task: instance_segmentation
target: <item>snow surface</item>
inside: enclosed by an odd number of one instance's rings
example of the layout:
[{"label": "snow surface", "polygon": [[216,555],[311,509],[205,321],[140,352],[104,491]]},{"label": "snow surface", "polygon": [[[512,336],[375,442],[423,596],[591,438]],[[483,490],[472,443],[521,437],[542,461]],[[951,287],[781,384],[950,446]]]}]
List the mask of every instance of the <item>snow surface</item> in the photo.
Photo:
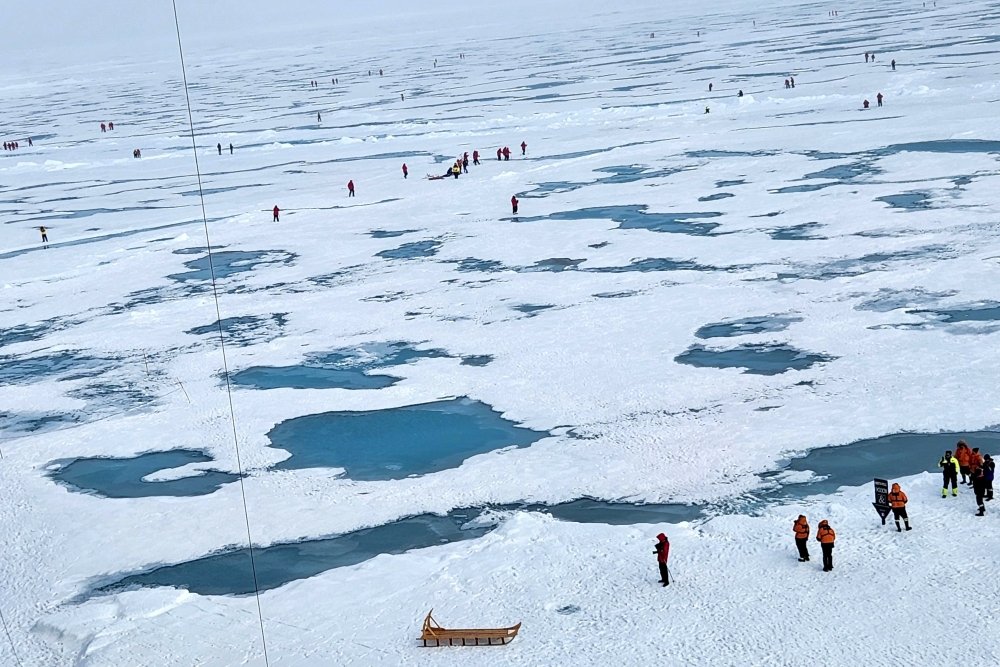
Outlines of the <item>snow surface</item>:
[{"label": "snow surface", "polygon": [[[392,340],[450,353],[390,369],[402,382],[382,389],[236,389],[234,403],[253,541],[258,545],[332,535],[424,512],[515,501],[559,502],[582,497],[654,502],[716,502],[757,488],[790,454],[900,431],[976,430],[997,424],[995,321],[945,322],[924,313],[994,304],[998,261],[997,152],[994,103],[1000,98],[995,4],[901,2],[756,6],[737,0],[719,6],[579,3],[430,4],[425,13],[395,2],[339,14],[327,6],[303,26],[290,19],[307,3],[293,2],[271,38],[247,45],[242,14],[230,28],[180,2],[182,28],[193,27],[187,58],[212,244],[220,251],[262,252],[249,269],[219,279],[221,318],[259,318],[226,346],[230,369],[294,365],[311,354]],[[129,57],[98,67],[68,46],[3,73],[6,140],[20,140],[20,151],[0,154],[0,336],[1,609],[21,661],[31,665],[262,664],[256,602],[155,588],[84,600],[93,586],[119,574],[189,560],[247,540],[238,484],[196,497],[111,499],[73,492],[46,476],[52,461],[183,448],[205,449],[216,461],[199,469],[238,470],[217,338],[187,332],[220,319],[205,280],[177,280],[205,244],[170,17],[150,14],[144,28],[154,37],[116,42]],[[923,664],[939,659],[943,635],[960,617],[967,651],[985,665],[999,661],[988,622],[997,584],[987,568],[997,545],[991,517],[973,519],[970,499],[935,499],[936,475],[907,480],[916,531],[900,537],[876,525],[868,487],[804,504],[814,523],[827,516],[842,535],[833,575],[794,562],[789,527],[799,505],[669,527],[678,582],[666,592],[653,584],[652,538],[663,526],[582,525],[519,512],[484,538],[371,560],[269,591],[260,598],[272,661],[281,665],[482,663],[477,650],[423,650],[411,641],[430,606],[444,625],[525,624],[520,638],[487,658],[499,664],[639,664],[668,657],[678,664],[804,664],[822,643],[837,648],[825,663]],[[399,480],[355,482],[327,469],[270,471],[287,456],[264,437],[279,421],[327,411],[391,408],[459,396],[480,400],[524,426],[554,434],[532,445],[477,455],[454,469]],[[682,364],[674,358],[697,343],[720,351],[751,343],[778,343],[834,359],[803,370],[765,376]],[[659,233],[602,218],[565,219],[565,211],[638,204],[651,213],[720,213],[710,234]],[[782,317],[789,325],[730,338],[696,338],[706,324]],[[484,162],[458,180],[424,181],[475,148]],[[894,209],[878,197],[925,192],[928,209]],[[658,257],[691,263],[679,271],[623,271]],[[387,259],[377,253],[428,240],[424,257]],[[23,369],[39,357],[76,367],[49,373]],[[567,271],[535,271],[552,259],[580,261]],[[493,263],[493,271],[460,270],[469,258]],[[14,664],[11,644],[0,640],[0,664]],[[517,222],[507,208],[514,193],[524,193]],[[468,355],[491,355],[486,367],[460,364]],[[50,249],[38,246],[38,225],[49,227]],[[515,150],[511,162],[495,162],[501,144]],[[879,91],[887,106],[860,111]],[[382,239],[372,230],[413,230]],[[237,147],[219,157],[216,142]]]}]

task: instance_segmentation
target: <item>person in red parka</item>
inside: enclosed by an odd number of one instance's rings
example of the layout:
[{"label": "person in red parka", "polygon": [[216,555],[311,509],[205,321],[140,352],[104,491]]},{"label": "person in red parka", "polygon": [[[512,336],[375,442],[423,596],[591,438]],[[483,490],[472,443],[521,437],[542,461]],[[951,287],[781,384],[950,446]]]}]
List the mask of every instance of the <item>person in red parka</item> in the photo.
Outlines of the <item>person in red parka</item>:
[{"label": "person in red parka", "polygon": [[527,145],[525,141],[522,141],[521,145],[522,155],[523,156],[525,155],[526,151]]},{"label": "person in red parka", "polygon": [[509,160],[510,152],[510,148],[505,146],[502,150],[504,160],[507,161]]},{"label": "person in red parka", "polygon": [[512,214],[516,215],[518,212],[518,205],[519,201],[516,197],[516,195],[515,195],[511,197]]},{"label": "person in red parka", "polygon": [[407,166],[404,162],[402,166],[402,172],[405,180],[408,176],[408,168]]},{"label": "person in red parka", "polygon": [[502,156],[503,150],[502,148],[498,148],[496,153],[497,155],[497,160],[500,161],[502,160]]},{"label": "person in red parka", "polygon": [[479,151],[474,149],[473,154],[473,163],[474,165],[478,165],[480,164],[479,159]]},{"label": "person in red parka", "polygon": [[279,208],[276,204],[273,208],[273,222],[279,222],[279,216],[280,210]]},{"label": "person in red parka", "polygon": [[660,533],[657,537],[657,541],[654,552],[657,556],[658,566],[661,578],[660,581],[664,587],[669,585],[669,570],[667,565],[668,561],[670,545],[667,537],[664,533]]},{"label": "person in red parka", "polygon": [[353,180],[349,180],[348,184],[347,184],[349,195],[347,196],[351,197],[355,197],[355,189],[354,185]]},{"label": "person in red parka", "polygon": [[967,444],[964,440],[959,440],[954,455],[958,461],[963,484],[967,484],[971,483],[970,475],[971,471],[970,466],[970,461],[972,453]]}]

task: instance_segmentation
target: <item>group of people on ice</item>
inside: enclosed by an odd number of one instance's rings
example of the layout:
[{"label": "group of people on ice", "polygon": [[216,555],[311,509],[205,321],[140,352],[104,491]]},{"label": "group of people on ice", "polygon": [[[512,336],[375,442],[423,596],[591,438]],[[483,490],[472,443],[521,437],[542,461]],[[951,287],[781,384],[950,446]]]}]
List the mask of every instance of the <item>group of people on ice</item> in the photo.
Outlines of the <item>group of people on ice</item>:
[{"label": "group of people on ice", "polygon": [[[20,146],[18,141],[3,142],[3,147],[5,151],[11,151],[19,149]],[[27,139],[28,147],[33,146],[32,139],[30,137]]]},{"label": "group of people on ice", "polygon": [[[985,516],[985,502],[992,500],[995,463],[989,454],[981,454],[978,447],[970,448],[964,440],[959,440],[954,451],[948,449],[938,463],[943,472],[942,498],[947,498],[949,486],[953,497],[958,495],[958,476],[962,478],[961,483],[973,488],[978,509],[976,516]],[[908,497],[898,483],[893,483],[887,497],[897,532],[911,531],[907,510]],[[822,568],[824,572],[833,571],[833,552],[837,534],[826,518],[819,522],[814,538],[820,545],[822,556]],[[799,562],[810,562],[809,543],[811,532],[807,517],[801,513],[793,523],[792,529]],[[657,537],[655,550],[660,574],[660,582],[666,587],[669,583],[669,571],[667,567],[669,552],[669,542],[665,534],[661,533]]]}]

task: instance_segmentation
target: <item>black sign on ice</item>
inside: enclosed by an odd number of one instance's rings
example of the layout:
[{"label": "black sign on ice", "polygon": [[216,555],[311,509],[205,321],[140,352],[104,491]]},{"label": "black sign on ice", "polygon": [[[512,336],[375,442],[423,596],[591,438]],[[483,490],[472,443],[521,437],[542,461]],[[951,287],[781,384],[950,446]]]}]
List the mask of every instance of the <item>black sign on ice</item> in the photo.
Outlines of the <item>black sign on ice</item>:
[{"label": "black sign on ice", "polygon": [[887,517],[891,510],[891,507],[888,501],[888,491],[889,489],[887,480],[875,478],[874,483],[875,501],[873,504],[882,520],[882,524],[885,525]]}]

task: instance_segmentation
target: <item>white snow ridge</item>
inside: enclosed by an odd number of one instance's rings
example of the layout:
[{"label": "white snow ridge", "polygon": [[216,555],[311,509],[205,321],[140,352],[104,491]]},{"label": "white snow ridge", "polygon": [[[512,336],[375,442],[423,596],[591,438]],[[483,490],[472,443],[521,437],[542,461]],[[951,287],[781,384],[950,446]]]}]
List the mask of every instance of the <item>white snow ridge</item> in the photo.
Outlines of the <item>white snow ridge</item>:
[{"label": "white snow ridge", "polygon": [[[993,3],[897,0],[876,4],[580,2],[177,2],[200,177],[196,170],[172,4],[111,1],[94,7],[43,0],[7,11],[0,166],[0,667],[270,666],[930,665],[949,659],[1000,666],[995,626],[997,517],[987,491],[980,517],[971,484],[941,498],[939,459],[961,439],[984,454],[998,454],[1000,271],[997,7]],[[430,609],[445,628],[522,628],[504,647],[422,646],[421,623]],[[874,477],[899,482],[909,499],[910,532],[881,521],[872,506]],[[826,518],[837,532],[832,571],[823,572],[816,527]],[[654,545],[659,532],[670,536],[670,586],[660,584]],[[799,562],[791,523],[808,516],[810,560]]]}]

